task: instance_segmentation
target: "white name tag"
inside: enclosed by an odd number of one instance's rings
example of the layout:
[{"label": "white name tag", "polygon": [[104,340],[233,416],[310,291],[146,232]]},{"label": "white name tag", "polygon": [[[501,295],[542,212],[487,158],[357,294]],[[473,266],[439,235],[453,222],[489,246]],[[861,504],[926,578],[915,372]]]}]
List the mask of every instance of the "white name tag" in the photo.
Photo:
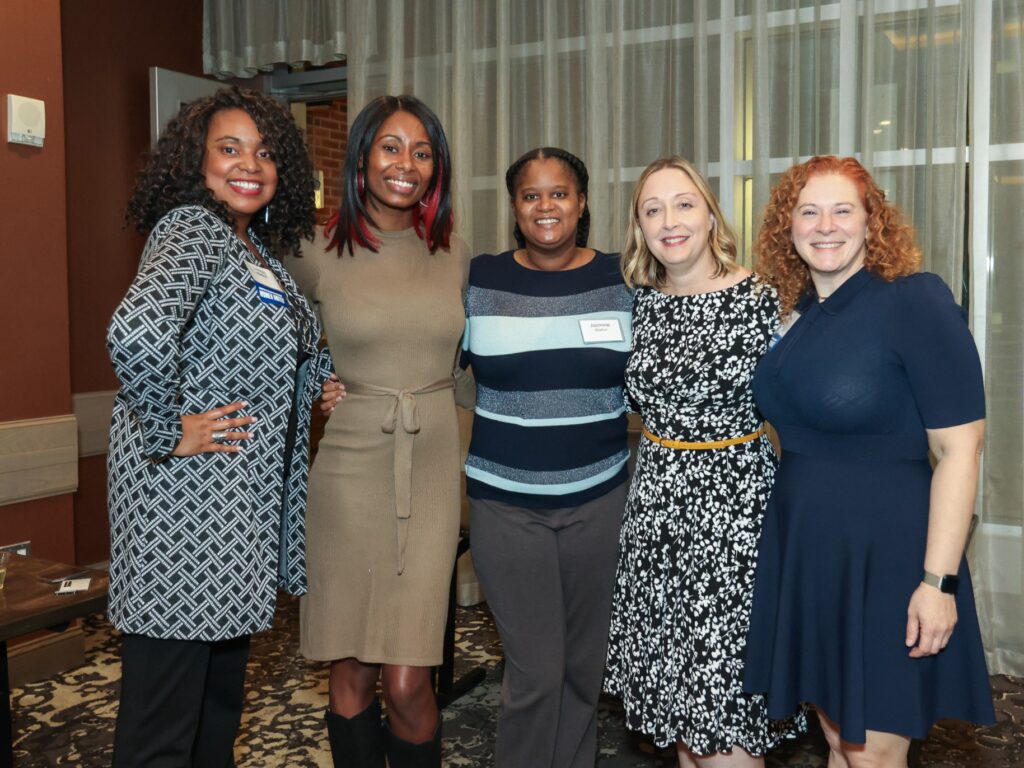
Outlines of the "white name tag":
[{"label": "white name tag", "polygon": [[258,296],[263,303],[279,306],[288,306],[286,295],[284,291],[273,272],[268,269],[246,262],[246,266],[251,273]]},{"label": "white name tag", "polygon": [[625,341],[619,318],[610,318],[608,319],[586,319],[579,322],[584,343],[588,344],[601,343],[611,343]]},{"label": "white name tag", "polygon": [[246,266],[250,272],[255,282],[278,292],[284,292],[274,273],[268,269],[246,262]]}]

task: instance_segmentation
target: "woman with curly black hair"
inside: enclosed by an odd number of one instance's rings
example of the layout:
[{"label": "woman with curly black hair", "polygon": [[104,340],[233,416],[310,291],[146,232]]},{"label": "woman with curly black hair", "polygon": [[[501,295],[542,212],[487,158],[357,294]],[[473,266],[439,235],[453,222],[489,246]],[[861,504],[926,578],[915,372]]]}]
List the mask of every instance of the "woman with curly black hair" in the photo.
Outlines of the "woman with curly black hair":
[{"label": "woman with curly black hair", "polygon": [[309,405],[321,382],[313,363],[320,331],[315,315],[277,258],[313,234],[313,177],[300,132],[285,109],[267,95],[229,88],[185,105],[165,130],[138,179],[128,207],[128,220],[149,237],[136,276],[108,329],[108,347],[122,387],[115,400],[108,465],[111,547],[109,619],[123,633],[121,698],[114,749],[114,766],[231,766],[233,744],[240,722],[249,636],[271,626],[278,586],[296,594],[305,592],[303,524]]}]

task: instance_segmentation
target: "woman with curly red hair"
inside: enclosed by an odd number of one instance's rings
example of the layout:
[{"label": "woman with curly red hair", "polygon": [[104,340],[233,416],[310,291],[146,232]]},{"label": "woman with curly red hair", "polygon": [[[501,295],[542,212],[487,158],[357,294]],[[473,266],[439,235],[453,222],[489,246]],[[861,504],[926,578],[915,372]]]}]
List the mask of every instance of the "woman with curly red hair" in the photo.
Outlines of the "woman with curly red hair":
[{"label": "woman with curly red hair", "polygon": [[758,273],[777,289],[785,322],[782,336],[757,367],[753,383],[757,405],[779,433],[783,458],[763,525],[744,684],[751,692],[767,692],[769,717],[783,718],[806,702],[814,704],[831,749],[829,766],[905,766],[910,738],[924,738],[936,719],[954,717],[981,723],[993,721],[991,695],[964,550],[975,496],[984,431],[984,391],[978,355],[962,312],[939,277],[916,271],[921,258],[912,231],[869,174],[855,159],[818,156],[788,170],[772,193],[755,248]]}]

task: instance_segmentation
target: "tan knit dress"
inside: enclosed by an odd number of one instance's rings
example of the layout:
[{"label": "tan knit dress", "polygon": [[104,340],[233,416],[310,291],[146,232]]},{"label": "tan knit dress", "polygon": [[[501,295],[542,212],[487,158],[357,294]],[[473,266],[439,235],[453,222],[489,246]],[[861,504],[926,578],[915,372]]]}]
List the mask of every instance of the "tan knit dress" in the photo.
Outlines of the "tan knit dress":
[{"label": "tan knit dress", "polygon": [[301,652],[310,659],[329,660],[353,657],[367,663],[431,666],[441,663],[444,626],[459,526],[459,442],[451,376],[464,326],[462,295],[468,272],[468,250],[463,240],[453,237],[451,250],[431,253],[412,229],[395,233],[378,232],[380,252],[357,248],[354,254],[327,252],[322,232],[301,258],[288,261],[289,269],[308,296],[317,301],[338,376],[350,392],[330,418],[310,475],[306,531],[309,592],[301,602]]}]

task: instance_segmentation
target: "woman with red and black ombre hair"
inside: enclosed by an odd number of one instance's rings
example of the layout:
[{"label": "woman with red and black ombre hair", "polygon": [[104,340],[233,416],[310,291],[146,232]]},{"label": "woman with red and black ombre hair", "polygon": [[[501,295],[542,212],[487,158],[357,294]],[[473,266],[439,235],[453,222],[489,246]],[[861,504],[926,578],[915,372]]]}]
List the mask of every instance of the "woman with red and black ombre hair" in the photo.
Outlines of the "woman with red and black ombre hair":
[{"label": "woman with red and black ombre hair", "polygon": [[[330,661],[328,731],[335,765],[383,768],[386,753],[391,767],[440,765],[440,723],[429,671],[441,662],[448,593],[458,537],[460,461],[453,370],[464,326],[462,295],[470,258],[465,242],[452,234],[451,163],[444,131],[433,112],[413,96],[383,96],[369,103],[358,115],[350,131],[340,210],[309,250],[289,264],[305,293],[319,305],[336,372],[346,388],[326,395],[338,409],[329,420],[311,475],[307,521],[309,591],[301,606],[301,652],[311,659]],[[389,717],[384,728],[375,690],[380,679]]]}]

